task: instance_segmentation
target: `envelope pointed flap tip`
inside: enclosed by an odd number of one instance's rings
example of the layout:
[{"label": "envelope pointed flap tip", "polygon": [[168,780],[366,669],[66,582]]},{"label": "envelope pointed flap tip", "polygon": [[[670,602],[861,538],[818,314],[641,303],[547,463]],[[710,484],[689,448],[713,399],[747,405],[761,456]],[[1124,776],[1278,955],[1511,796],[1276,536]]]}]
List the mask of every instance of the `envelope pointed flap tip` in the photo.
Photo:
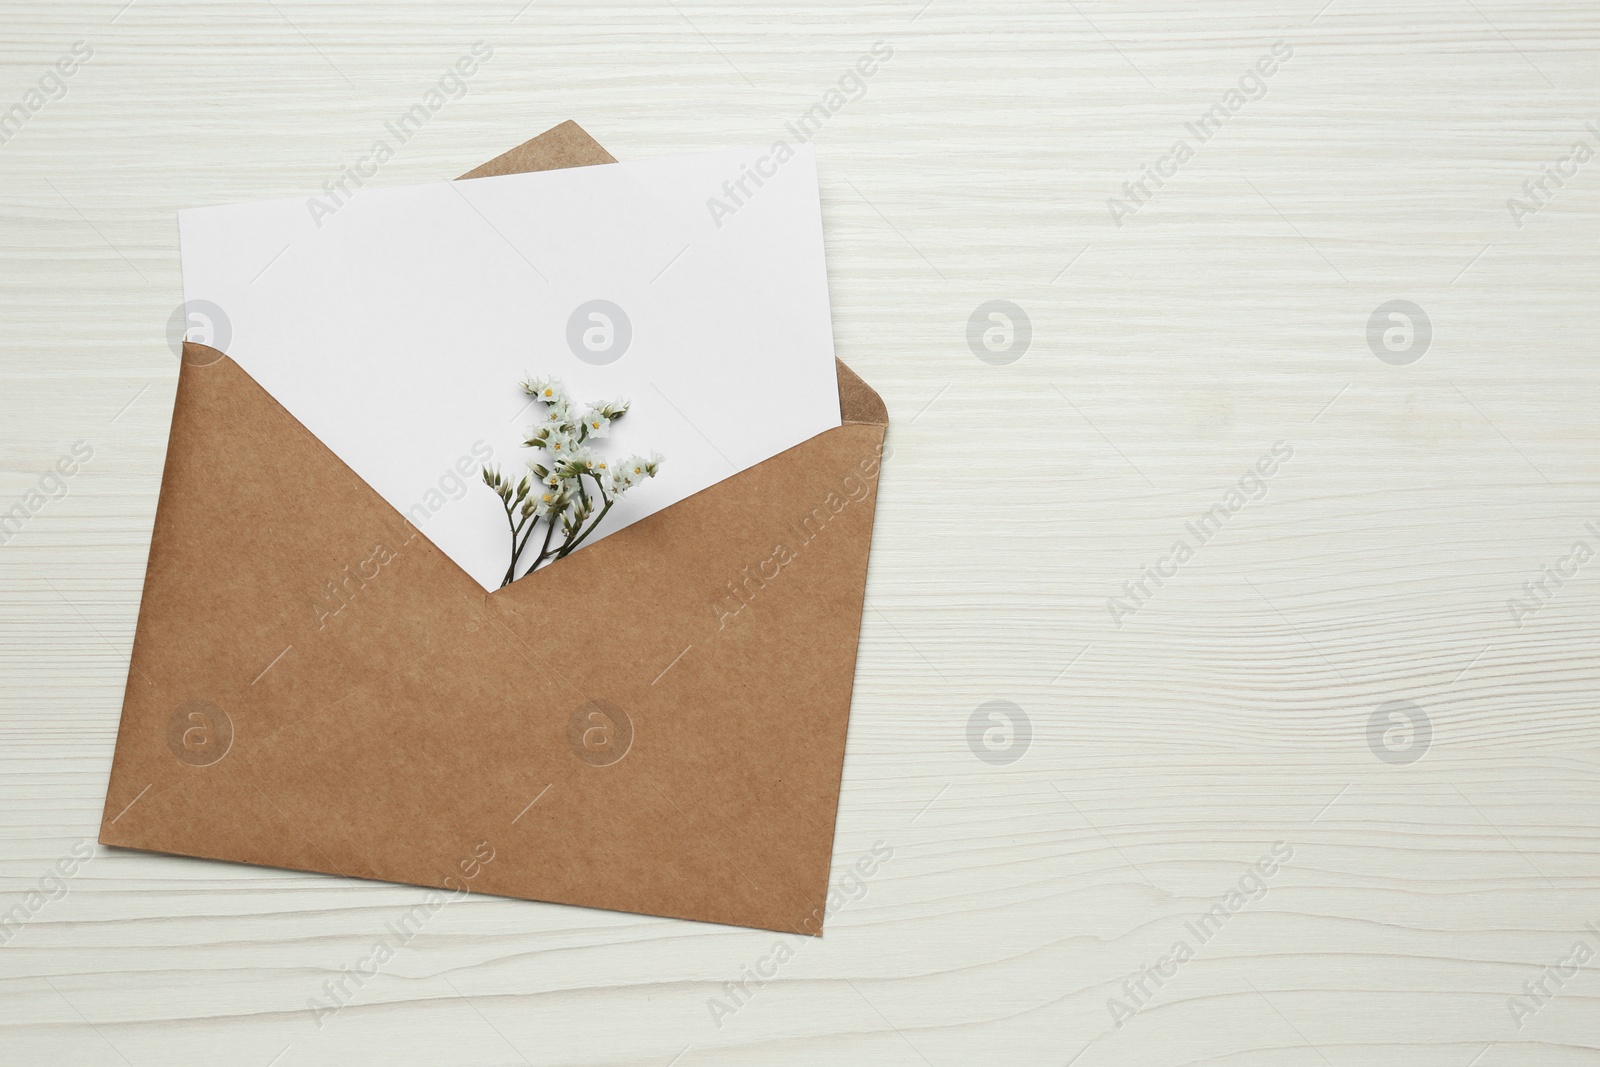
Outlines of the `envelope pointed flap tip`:
[{"label": "envelope pointed flap tip", "polygon": [[586,166],[616,163],[616,159],[574,121],[568,120],[460,176],[458,180]]},{"label": "envelope pointed flap tip", "polygon": [[841,419],[844,424],[857,423],[884,426],[888,425],[888,413],[881,396],[860,377],[841,361],[836,359],[840,399]]}]

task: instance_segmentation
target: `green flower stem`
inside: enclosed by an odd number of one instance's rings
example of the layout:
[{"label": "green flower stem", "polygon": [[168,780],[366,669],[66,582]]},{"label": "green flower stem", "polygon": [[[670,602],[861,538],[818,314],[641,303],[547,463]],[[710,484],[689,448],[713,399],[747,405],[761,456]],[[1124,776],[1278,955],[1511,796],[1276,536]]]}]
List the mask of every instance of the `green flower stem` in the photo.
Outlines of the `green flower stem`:
[{"label": "green flower stem", "polygon": [[[532,515],[525,518],[526,532],[523,536],[520,544],[513,542],[513,553],[511,563],[502,585],[509,584],[515,577],[515,566],[529,543],[538,524],[538,519]],[[548,543],[549,533],[547,532],[546,543]]]},{"label": "green flower stem", "polygon": [[567,530],[566,536],[564,542],[554,551],[554,559],[562,558],[564,551],[572,542],[577,535],[581,527],[575,524]]},{"label": "green flower stem", "polygon": [[530,574],[540,566],[546,559],[550,542],[554,532],[554,524],[547,521],[547,531],[538,556],[533,564],[526,573]]},{"label": "green flower stem", "polygon": [[598,526],[612,506],[613,501],[608,500],[593,522],[574,539],[570,540],[561,549],[556,556],[557,559],[563,558],[579,547],[582,543],[594,530]]},{"label": "green flower stem", "polygon": [[[589,477],[593,478],[601,497],[605,501],[604,506],[586,530],[581,531],[575,539],[570,538],[557,554],[556,558],[563,558],[578,547],[598,526],[612,506],[615,501],[606,495],[600,481],[591,474]],[[581,491],[582,483],[580,477],[579,485]]]},{"label": "green flower stem", "polygon": [[511,573],[514,569],[519,550],[517,542],[519,528],[515,521],[512,506],[502,498],[502,503],[506,510],[511,539],[512,557],[508,571],[502,582],[502,587],[512,580]]}]

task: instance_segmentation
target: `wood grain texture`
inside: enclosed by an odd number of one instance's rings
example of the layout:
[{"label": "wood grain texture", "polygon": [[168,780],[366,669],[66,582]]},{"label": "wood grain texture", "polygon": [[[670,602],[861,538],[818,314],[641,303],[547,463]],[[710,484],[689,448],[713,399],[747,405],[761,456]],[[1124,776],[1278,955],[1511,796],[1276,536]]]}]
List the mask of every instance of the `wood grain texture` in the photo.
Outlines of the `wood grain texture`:
[{"label": "wood grain texture", "polygon": [[[374,180],[397,184],[454,176],[568,117],[624,160],[778,138],[881,39],[895,54],[817,133],[839,355],[882,393],[892,414],[835,852],[841,891],[823,940],[803,942],[738,1008],[726,984],[773,958],[777,935],[489,898],[453,903],[319,1026],[307,1003],[354,966],[421,890],[103,849],[0,948],[0,1062],[23,1064],[987,1064],[1490,1067],[1600,1063],[1600,967],[1581,968],[1518,1026],[1507,1003],[1584,941],[1600,949],[1600,772],[1593,641],[1600,563],[1588,563],[1519,623],[1506,604],[1600,525],[1600,324],[1595,317],[1600,160],[1577,168],[1519,228],[1506,203],[1600,124],[1600,9],[1581,0],[796,2],[217,3],[144,0],[62,5],[1,0],[0,109],[11,107],[80,39],[95,56],[0,149],[0,513],[80,440],[94,456],[0,548],[0,909],[14,907],[99,821],[177,377],[164,329],[179,296],[176,208],[319,191],[481,39],[495,55]],[[1294,55],[1119,228],[1106,207],[1280,40]],[[1281,440],[1294,456],[1135,612],[1114,621],[1108,606]],[[1368,316],[1396,298],[1422,306],[1434,333],[1421,361],[1391,366],[1368,348]],[[1032,345],[1006,366],[977,359],[965,336],[975,308],[1002,298],[1026,309]],[[1016,763],[986,763],[968,744],[969,717],[995,699],[1024,709],[1032,741]],[[1432,730],[1422,759],[1385,763],[1367,724],[1390,701],[1414,701]],[[1189,927],[1280,841],[1294,854],[1202,945]],[[1183,938],[1195,949],[1118,1027],[1108,1003]],[[846,870],[881,840],[894,855],[860,884]]]}]

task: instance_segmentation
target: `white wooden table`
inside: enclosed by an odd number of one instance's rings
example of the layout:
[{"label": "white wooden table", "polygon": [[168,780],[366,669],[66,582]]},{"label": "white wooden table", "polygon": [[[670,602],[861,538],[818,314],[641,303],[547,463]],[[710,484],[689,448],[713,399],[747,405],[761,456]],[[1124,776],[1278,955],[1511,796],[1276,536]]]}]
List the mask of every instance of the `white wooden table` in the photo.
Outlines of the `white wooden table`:
[{"label": "white wooden table", "polygon": [[[0,509],[39,504],[0,549],[0,911],[53,892],[0,949],[0,1062],[7,1064],[994,1064],[1487,1067],[1600,1063],[1600,669],[1592,655],[1600,570],[1572,545],[1600,549],[1599,163],[1573,155],[1576,140],[1600,150],[1600,6],[1581,0],[1128,0],[911,0],[854,4],[683,0],[354,3],[0,2],[0,109],[45,83],[43,106],[0,144]],[[97,833],[177,378],[165,325],[179,298],[177,207],[317,192],[481,39],[495,54],[380,173],[385,185],[449,177],[570,116],[623,159],[774,139],[882,40],[894,55],[821,126],[819,144],[839,353],[887,399],[894,455],[885,468],[835,853],[838,871],[881,841],[894,855],[831,914],[823,941],[492,898],[456,903],[320,1028],[307,1006],[421,890],[102,849],[56,888],[51,867]],[[968,319],[997,299],[1024,310],[1030,340],[968,344]],[[773,979],[735,1000],[728,988],[783,941],[794,950]],[[93,456],[35,500],[42,475],[81,440]],[[79,40],[93,50],[57,99],[49,71]],[[1013,704],[1012,722],[971,716],[992,700]],[[1393,300],[1417,306],[1408,319],[1368,318]],[[1116,209],[1147,166],[1168,172]],[[1279,441],[1293,457],[1245,478]]]}]

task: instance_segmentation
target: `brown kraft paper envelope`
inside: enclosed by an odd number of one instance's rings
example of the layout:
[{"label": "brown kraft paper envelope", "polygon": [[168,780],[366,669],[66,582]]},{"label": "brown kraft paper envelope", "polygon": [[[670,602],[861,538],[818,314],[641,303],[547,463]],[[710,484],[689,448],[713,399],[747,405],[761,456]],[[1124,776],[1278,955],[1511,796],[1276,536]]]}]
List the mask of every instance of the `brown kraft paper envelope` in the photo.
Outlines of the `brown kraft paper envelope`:
[{"label": "brown kraft paper envelope", "polygon": [[[877,394],[841,363],[837,366],[843,424],[607,537],[553,566],[488,595],[220,351],[187,342],[100,839],[108,845],[806,934],[821,933],[887,411]],[[615,162],[583,129],[568,121],[463,177]],[[469,491],[490,491],[468,470]]]}]

